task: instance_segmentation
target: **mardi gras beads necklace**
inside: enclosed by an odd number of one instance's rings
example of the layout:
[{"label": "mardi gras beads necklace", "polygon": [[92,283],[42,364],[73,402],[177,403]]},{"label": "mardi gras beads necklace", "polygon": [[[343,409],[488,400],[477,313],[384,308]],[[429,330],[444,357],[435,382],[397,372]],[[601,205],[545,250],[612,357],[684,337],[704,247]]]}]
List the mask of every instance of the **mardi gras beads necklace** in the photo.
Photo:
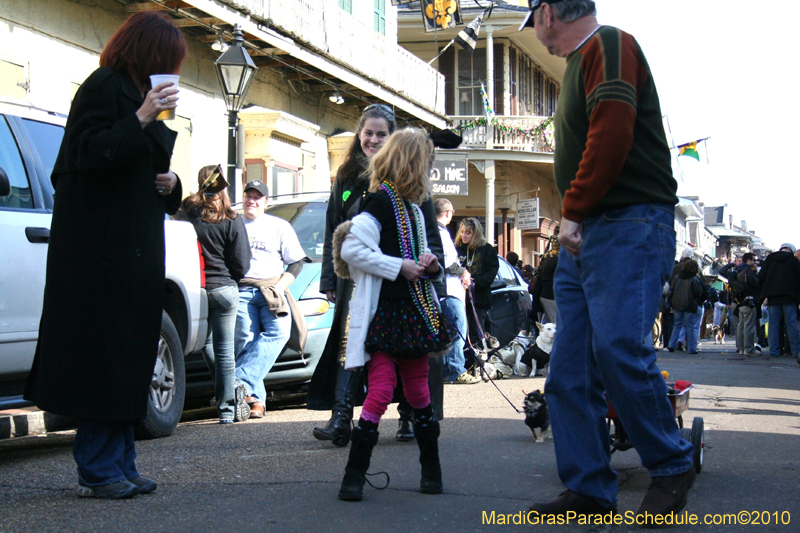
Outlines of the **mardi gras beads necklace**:
[{"label": "mardi gras beads necklace", "polygon": [[[418,264],[418,258],[420,254],[424,235],[420,217],[415,217],[415,225],[412,229],[409,211],[392,183],[384,181],[380,187],[389,197],[392,204],[398,231],[398,237],[402,258],[412,260]],[[434,305],[429,283],[426,276],[423,280],[409,281],[410,290],[415,306],[424,320],[429,331],[434,335],[438,334],[440,325],[439,318]]]}]

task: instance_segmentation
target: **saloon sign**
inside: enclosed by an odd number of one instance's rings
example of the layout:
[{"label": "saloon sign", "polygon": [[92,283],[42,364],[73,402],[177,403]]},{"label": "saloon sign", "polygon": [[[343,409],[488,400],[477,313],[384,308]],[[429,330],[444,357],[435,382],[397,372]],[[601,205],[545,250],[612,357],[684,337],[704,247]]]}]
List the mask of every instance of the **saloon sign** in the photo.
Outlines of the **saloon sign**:
[{"label": "saloon sign", "polygon": [[437,151],[436,156],[431,174],[432,193],[435,195],[448,196],[464,196],[468,195],[468,180],[467,157],[467,153],[457,153]]},{"label": "saloon sign", "polygon": [[539,198],[518,201],[516,205],[517,217],[517,229],[524,230],[535,229],[539,228]]}]

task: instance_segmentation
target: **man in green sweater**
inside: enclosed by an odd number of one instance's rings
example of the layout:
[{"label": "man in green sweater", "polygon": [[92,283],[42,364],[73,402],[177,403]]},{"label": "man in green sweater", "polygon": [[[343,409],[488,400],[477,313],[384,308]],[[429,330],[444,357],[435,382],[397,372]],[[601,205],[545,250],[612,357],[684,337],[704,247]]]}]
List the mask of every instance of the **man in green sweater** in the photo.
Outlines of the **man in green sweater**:
[{"label": "man in green sweater", "polygon": [[675,253],[674,211],[677,184],[671,173],[671,158],[663,127],[657,91],[643,53],[632,36],[616,28],[598,24],[593,0],[530,0],[534,33],[550,53],[567,60],[555,118],[556,147],[554,172],[563,207],[559,238],[563,249],[553,282],[560,318],[545,390],[551,417],[559,476],[568,490],[550,502],[535,504],[530,509],[541,514],[593,514],[616,512],[618,482],[610,466],[609,433],[605,418],[608,395],[651,477],[651,484],[637,513],[644,521],[680,511],[686,504],[688,490],[695,478],[691,444],[681,439],[651,341],[645,342],[656,316],[662,288],[671,271]]}]

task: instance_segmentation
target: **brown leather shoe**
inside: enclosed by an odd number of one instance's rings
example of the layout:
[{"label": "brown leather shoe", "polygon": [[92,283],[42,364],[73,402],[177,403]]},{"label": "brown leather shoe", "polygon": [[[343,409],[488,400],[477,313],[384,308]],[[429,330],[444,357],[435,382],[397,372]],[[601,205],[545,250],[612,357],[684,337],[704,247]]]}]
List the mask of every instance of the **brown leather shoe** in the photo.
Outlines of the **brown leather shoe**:
[{"label": "brown leather shoe", "polygon": [[253,405],[253,404],[258,402],[259,401],[256,397],[252,396],[247,396],[245,399],[246,403],[249,405]]},{"label": "brown leather shoe", "polygon": [[251,405],[250,418],[263,418],[265,415],[265,404],[259,401],[257,401]]},{"label": "brown leather shoe", "polygon": [[655,520],[655,516],[663,516],[673,513],[678,513],[684,508],[687,502],[687,492],[694,482],[697,475],[693,466],[690,470],[681,474],[670,476],[660,476],[652,477],[650,486],[636,514],[645,516],[641,527],[649,528],[659,525]]}]

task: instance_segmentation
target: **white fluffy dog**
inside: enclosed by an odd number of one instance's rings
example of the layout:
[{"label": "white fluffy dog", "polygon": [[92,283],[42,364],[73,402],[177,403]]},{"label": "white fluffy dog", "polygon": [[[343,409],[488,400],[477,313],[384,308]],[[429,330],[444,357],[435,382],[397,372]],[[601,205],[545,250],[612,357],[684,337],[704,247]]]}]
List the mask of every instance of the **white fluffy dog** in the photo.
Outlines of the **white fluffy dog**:
[{"label": "white fluffy dog", "polygon": [[550,356],[556,332],[556,325],[551,323],[543,324],[537,322],[536,326],[539,331],[539,333],[534,344],[530,346],[522,353],[517,355],[514,367],[515,373],[522,376],[531,377],[538,375],[547,375],[549,368]]}]

